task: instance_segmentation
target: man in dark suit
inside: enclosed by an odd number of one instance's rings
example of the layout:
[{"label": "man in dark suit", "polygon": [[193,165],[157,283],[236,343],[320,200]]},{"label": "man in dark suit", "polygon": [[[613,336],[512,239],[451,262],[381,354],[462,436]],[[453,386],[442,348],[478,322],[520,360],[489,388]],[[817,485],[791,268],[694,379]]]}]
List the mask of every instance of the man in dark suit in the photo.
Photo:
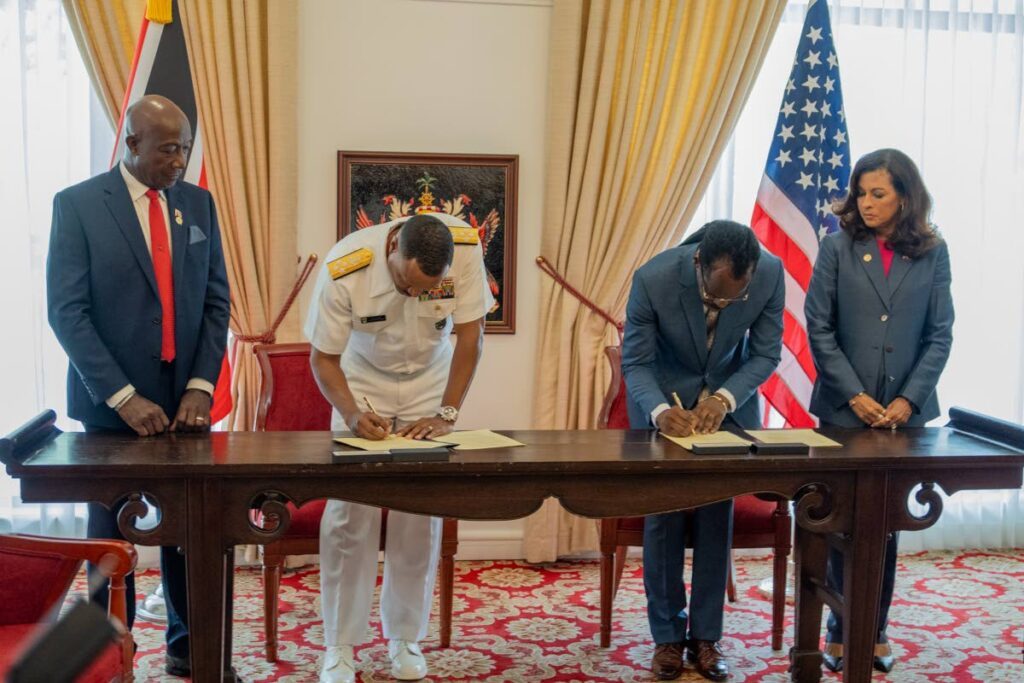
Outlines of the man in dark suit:
[{"label": "man in dark suit", "polygon": [[[745,428],[758,428],[760,420],[756,391],[780,362],[784,299],[784,277],[780,260],[761,250],[752,230],[735,222],[720,220],[705,225],[681,245],[657,255],[635,273],[629,299],[621,362],[629,394],[628,409],[632,428],[656,428],[668,435],[679,436],[717,431],[723,422]],[[726,500],[693,510],[693,586],[689,615],[682,575],[685,551],[685,519],[682,511],[650,516],[644,522],[644,575],[650,628],[656,645],[651,671],[662,681],[680,676],[684,645],[701,675],[712,680],[726,680],[730,670],[717,642],[721,639],[725,589],[732,530],[732,500]]]},{"label": "man in dark suit", "polygon": [[[47,267],[48,321],[70,359],[68,375],[68,413],[90,431],[132,432],[145,437],[168,431],[207,431],[213,391],[225,351],[229,313],[229,290],[215,207],[211,195],[205,190],[181,181],[192,143],[190,126],[184,113],[167,98],[146,95],[126,111],[126,152],[117,168],[59,192],[55,197]],[[166,671],[176,676],[190,673],[185,559],[174,547],[164,547],[160,555],[168,617]],[[115,514],[100,504],[89,504],[88,535],[95,538],[121,538]],[[134,581],[128,576],[129,628],[134,618]]]}]

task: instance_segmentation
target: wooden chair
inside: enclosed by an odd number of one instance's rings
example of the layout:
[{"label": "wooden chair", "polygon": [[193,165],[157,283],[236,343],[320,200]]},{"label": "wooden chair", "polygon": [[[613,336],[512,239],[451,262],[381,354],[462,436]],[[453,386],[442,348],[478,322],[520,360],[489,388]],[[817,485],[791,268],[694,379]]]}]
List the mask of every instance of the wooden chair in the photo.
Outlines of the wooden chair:
[{"label": "wooden chair", "polygon": [[[791,520],[788,501],[775,496],[763,499],[757,495],[744,495],[734,499],[732,548],[773,548],[773,563],[772,648],[779,651],[782,647],[787,561],[791,548]],[[605,648],[610,646],[612,604],[622,576],[628,546],[643,547],[643,517],[601,519],[600,531],[600,645]],[[609,346],[604,349],[612,370],[612,377],[599,418],[599,428],[623,429],[630,428],[626,409],[627,393],[621,367],[621,347]],[[730,602],[737,601],[731,560],[726,594]]]},{"label": "wooden chair", "polygon": [[[127,600],[135,597],[126,595],[125,576],[136,568],[137,557],[134,545],[122,540],[72,539],[19,535],[0,535],[0,678],[6,681],[9,668],[32,639],[40,624],[52,618],[85,561],[103,565],[110,573],[108,615],[127,625]],[[77,681],[130,683],[133,679],[134,644],[131,634],[126,628],[116,643],[102,652],[79,677]]]},{"label": "wooden chair", "polygon": [[[326,431],[331,429],[331,406],[321,393],[310,368],[310,344],[305,343],[255,345],[261,377],[259,396],[254,431]],[[280,581],[286,555],[318,554],[320,521],[326,504],[326,500],[315,500],[296,508],[290,502],[291,522],[285,534],[277,540],[262,546],[266,648],[266,662],[276,662],[278,645],[277,631]],[[440,643],[443,648],[450,647],[454,573],[454,559],[458,544],[457,520],[445,518],[443,522],[440,567]],[[385,508],[382,518],[380,548],[385,548],[387,512]]]}]

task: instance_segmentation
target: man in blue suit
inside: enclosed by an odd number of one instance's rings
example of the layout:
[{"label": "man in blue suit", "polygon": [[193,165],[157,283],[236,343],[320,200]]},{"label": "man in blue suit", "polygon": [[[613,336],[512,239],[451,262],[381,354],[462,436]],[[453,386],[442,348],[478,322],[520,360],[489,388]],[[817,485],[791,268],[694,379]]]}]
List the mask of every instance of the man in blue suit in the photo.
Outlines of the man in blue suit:
[{"label": "man in blue suit", "polygon": [[[179,181],[185,170],[193,138],[187,118],[169,99],[146,95],[126,111],[126,151],[118,167],[60,192],[55,196],[47,268],[48,320],[70,360],[68,375],[68,414],[91,432],[110,431],[150,436],[169,431],[207,431],[213,392],[225,351],[229,313],[229,290],[215,207],[211,195],[204,189]],[[168,614],[166,671],[176,676],[190,673],[185,558],[173,547],[164,547],[160,558]],[[97,538],[121,538],[114,513],[99,504],[89,504],[88,535]],[[128,596],[134,596],[134,577],[128,576]],[[134,617],[134,599],[128,601],[130,627]]]},{"label": "man in blue suit", "polygon": [[[636,272],[629,297],[621,363],[629,394],[628,409],[632,428],[656,428],[670,436],[717,432],[723,422],[744,428],[758,428],[760,420],[756,391],[780,362],[785,292],[782,263],[775,256],[762,251],[751,229],[740,224],[720,219],[707,224],[679,246],[657,255]],[[682,575],[685,551],[685,520],[683,511],[648,516],[644,524],[644,576],[650,628],[656,645],[651,671],[662,681],[680,676],[684,646],[701,675],[716,682],[728,678],[728,665],[718,643],[721,638],[725,588],[732,532],[732,500],[726,500],[693,510],[693,586],[689,615]],[[674,405],[673,393],[679,396],[679,405]]]}]

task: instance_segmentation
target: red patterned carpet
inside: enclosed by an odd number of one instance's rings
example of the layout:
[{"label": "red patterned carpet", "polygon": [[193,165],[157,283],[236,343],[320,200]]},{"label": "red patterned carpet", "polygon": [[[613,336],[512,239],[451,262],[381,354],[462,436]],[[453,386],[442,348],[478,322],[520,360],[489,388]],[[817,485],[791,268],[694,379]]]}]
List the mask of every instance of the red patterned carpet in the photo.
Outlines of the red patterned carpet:
[{"label": "red patterned carpet", "polygon": [[[452,649],[440,650],[435,630],[422,644],[432,673],[427,681],[564,682],[653,680],[646,670],[652,650],[647,629],[640,562],[629,562],[615,605],[612,649],[598,648],[598,563],[572,562],[535,566],[520,562],[457,562]],[[1024,638],[1024,550],[929,553],[902,556],[889,632],[899,662],[891,674],[874,679],[910,683],[1019,683],[1024,680],[1021,643]],[[247,681],[316,682],[322,632],[318,614],[318,572],[312,568],[286,573],[282,586],[280,662],[275,666],[263,660],[262,587],[258,569],[239,569],[236,580],[235,667]],[[724,647],[730,658],[734,682],[783,683],[788,681],[784,652],[773,652],[769,647],[770,605],[757,591],[757,584],[771,573],[768,559],[741,559],[737,564],[739,601],[726,607]],[[156,626],[140,622],[135,628],[140,650],[136,662],[137,680],[181,680],[162,676],[162,630]],[[373,614],[371,640],[356,651],[363,682],[391,681],[377,613]],[[149,591],[159,578],[150,570],[139,577],[140,590]],[[679,680],[704,681],[691,669]],[[824,680],[839,680],[828,673]]]}]

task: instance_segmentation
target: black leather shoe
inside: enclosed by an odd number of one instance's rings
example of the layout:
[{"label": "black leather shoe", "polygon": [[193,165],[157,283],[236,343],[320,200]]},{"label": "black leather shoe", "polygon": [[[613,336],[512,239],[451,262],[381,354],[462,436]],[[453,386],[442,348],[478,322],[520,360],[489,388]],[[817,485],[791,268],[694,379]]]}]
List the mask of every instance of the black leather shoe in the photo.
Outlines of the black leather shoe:
[{"label": "black leather shoe", "polygon": [[673,680],[679,677],[683,670],[683,643],[662,643],[656,644],[651,666],[651,671],[658,680]]},{"label": "black leather shoe", "polygon": [[165,671],[168,675],[185,678],[191,675],[190,661],[188,657],[178,657],[173,655],[167,654],[165,660]]},{"label": "black leather shoe", "polygon": [[895,658],[892,652],[891,646],[887,643],[879,643],[875,646],[873,662],[873,668],[884,673],[889,673],[892,669],[895,663]]},{"label": "black leather shoe", "polygon": [[[191,676],[190,658],[186,657],[179,657],[167,654],[165,660],[165,672],[169,675],[183,678]],[[242,683],[242,679],[238,675],[234,667],[230,667],[229,670],[225,671],[223,677],[224,683]]]},{"label": "black leather shoe", "polygon": [[717,641],[706,641],[698,640],[689,642],[688,649],[688,659],[695,664],[697,672],[705,678],[714,681],[725,681],[729,676],[729,669],[727,661]]},{"label": "black leather shoe", "polygon": [[840,673],[843,669],[843,644],[827,643],[823,655],[823,662],[826,668],[835,673]]}]

